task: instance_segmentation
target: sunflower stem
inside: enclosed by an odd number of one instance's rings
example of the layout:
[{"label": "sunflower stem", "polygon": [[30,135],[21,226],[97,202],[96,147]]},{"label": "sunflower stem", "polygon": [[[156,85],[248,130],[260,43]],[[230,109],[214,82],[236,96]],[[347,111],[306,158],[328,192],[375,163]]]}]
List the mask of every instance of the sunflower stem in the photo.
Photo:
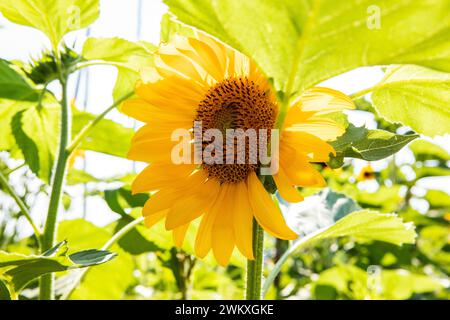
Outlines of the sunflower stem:
[{"label": "sunflower stem", "polygon": [[[52,182],[52,188],[45,226],[41,244],[41,251],[45,252],[54,246],[56,240],[57,230],[57,219],[59,207],[63,190],[67,164],[69,155],[66,149],[70,140],[71,126],[71,111],[68,102],[68,97],[67,93],[68,85],[68,77],[62,69],[61,63],[59,60],[59,78],[62,89],[61,108],[61,126],[58,156]],[[41,277],[40,282],[40,300],[54,300],[54,274],[48,274]]]},{"label": "sunflower stem", "polygon": [[247,260],[247,272],[246,295],[246,300],[260,300],[261,298],[262,277],[263,267],[263,259],[264,247],[263,243],[264,239],[264,232],[262,228],[254,218],[253,223],[253,246],[254,260]]}]

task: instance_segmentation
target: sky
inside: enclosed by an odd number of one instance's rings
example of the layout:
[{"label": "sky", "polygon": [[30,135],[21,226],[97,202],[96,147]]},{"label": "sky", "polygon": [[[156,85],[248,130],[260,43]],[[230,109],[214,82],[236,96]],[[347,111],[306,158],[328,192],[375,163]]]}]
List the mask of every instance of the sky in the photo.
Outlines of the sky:
[{"label": "sky", "polygon": [[[160,20],[167,9],[161,0],[101,0],[101,11],[100,18],[87,30],[75,31],[66,36],[65,40],[68,45],[74,45],[79,52],[88,33],[92,37],[121,37],[131,41],[144,40],[155,44],[159,44]],[[114,67],[104,66],[95,66],[80,75],[75,74],[70,83],[70,90],[74,95],[78,76],[81,82],[77,94],[77,107],[93,113],[100,113],[113,102],[112,91],[115,81],[116,71]],[[31,57],[38,57],[43,47],[49,48],[49,42],[41,32],[30,28],[13,24],[0,16],[0,59],[29,61]],[[72,207],[64,218],[72,218],[81,217],[86,210],[86,218],[98,225],[104,225],[116,218],[110,211],[102,199],[94,197],[89,199],[85,204],[82,195],[84,191],[83,186],[69,188],[68,192],[72,199]],[[125,170],[141,170],[142,164],[133,165],[130,161],[87,151],[85,159],[78,159],[75,166],[84,169],[99,178],[123,174]],[[348,94],[373,86],[382,78],[383,73],[380,67],[363,67],[326,81],[320,85],[333,88]],[[365,125],[370,128],[375,128],[375,123],[370,115],[360,112],[348,112],[349,120],[357,126]],[[434,179],[422,182],[422,187],[443,189],[450,193],[450,182],[446,179]],[[130,127],[139,126],[135,122],[117,111],[113,111],[107,117]],[[42,220],[41,212],[45,212],[47,199],[43,196],[36,204],[32,213],[38,221]],[[398,164],[412,160],[410,150],[404,149],[397,156]],[[448,136],[435,139],[437,143],[450,151],[450,143]],[[371,164],[376,170],[386,167],[386,161],[378,161]],[[367,164],[363,161],[355,161],[355,170],[359,170],[363,166]],[[50,89],[58,90],[56,85]],[[24,222],[24,229],[28,228]]]}]

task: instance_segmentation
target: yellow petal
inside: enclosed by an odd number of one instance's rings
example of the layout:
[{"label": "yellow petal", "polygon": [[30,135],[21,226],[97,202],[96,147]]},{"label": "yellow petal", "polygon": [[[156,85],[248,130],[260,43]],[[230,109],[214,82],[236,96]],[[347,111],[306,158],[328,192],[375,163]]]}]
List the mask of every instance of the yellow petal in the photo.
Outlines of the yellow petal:
[{"label": "yellow petal", "polygon": [[293,105],[298,103],[303,111],[308,112],[312,111],[318,114],[325,114],[329,113],[342,111],[346,109],[354,109],[355,107],[352,99],[343,93],[332,89],[320,87],[314,87],[314,88],[307,90],[295,101]]},{"label": "yellow petal", "polygon": [[249,197],[255,218],[260,225],[270,234],[278,238],[288,240],[295,240],[298,236],[287,226],[283,216],[279,209],[265,189],[254,172],[249,175],[248,180]]},{"label": "yellow petal", "polygon": [[182,201],[179,200],[174,203],[167,216],[166,223],[166,229],[170,230],[185,224],[197,218],[209,209],[213,204],[216,197],[219,192],[219,184],[212,179],[188,189],[180,190],[180,194],[185,193],[187,194]]},{"label": "yellow petal", "polygon": [[165,217],[167,213],[167,210],[162,210],[155,214],[149,216],[145,216],[144,220],[144,224],[149,228],[153,226]]},{"label": "yellow petal", "polygon": [[249,200],[248,190],[245,182],[240,182],[236,184],[234,192],[234,198],[233,202],[234,206],[232,212],[233,216],[235,239],[236,245],[242,254],[249,259],[254,259],[253,253],[252,240],[252,236],[253,214],[251,206]]},{"label": "yellow petal", "polygon": [[312,162],[325,162],[329,160],[329,153],[335,154],[334,148],[329,144],[317,137],[308,133],[303,132],[299,131],[284,131],[282,134],[281,144],[285,144],[293,149],[298,150],[305,154],[309,157]]},{"label": "yellow petal", "polygon": [[232,211],[231,202],[233,201],[232,196],[232,186],[228,186],[227,190],[223,200],[222,205],[218,210],[215,220],[212,235],[212,246],[214,255],[216,259],[221,266],[225,266],[227,265],[234,248],[234,235],[233,226]]},{"label": "yellow petal", "polygon": [[180,182],[180,179],[187,178],[195,168],[195,165],[185,165],[187,164],[176,165],[169,163],[155,163],[146,167],[135,179],[132,184],[132,190],[134,194],[144,192],[162,189],[162,188],[166,187],[170,188],[176,185]]},{"label": "yellow petal", "polygon": [[280,168],[278,173],[275,175],[273,177],[277,186],[279,192],[282,198],[289,202],[294,203],[299,202],[304,200],[304,199],[295,186],[289,179],[282,168]]},{"label": "yellow petal", "polygon": [[[343,134],[346,130],[340,125],[333,120],[317,117],[308,117],[310,118],[304,119],[300,122],[296,123],[292,123],[289,127],[286,127],[285,131],[299,131],[308,133],[317,137],[325,141],[332,141]],[[288,122],[288,119],[285,120]]]},{"label": "yellow petal", "polygon": [[184,225],[176,228],[173,231],[173,239],[174,243],[177,248],[181,248],[183,244],[187,230],[188,230],[190,223],[188,223]]},{"label": "yellow petal", "polygon": [[220,191],[215,201],[210,210],[209,210],[204,214],[199,227],[196,238],[195,245],[195,250],[197,257],[204,258],[208,253],[211,249],[212,243],[212,233],[215,219],[217,215],[221,210],[224,204],[224,200],[226,193],[227,185],[223,185],[225,186],[221,186]]}]

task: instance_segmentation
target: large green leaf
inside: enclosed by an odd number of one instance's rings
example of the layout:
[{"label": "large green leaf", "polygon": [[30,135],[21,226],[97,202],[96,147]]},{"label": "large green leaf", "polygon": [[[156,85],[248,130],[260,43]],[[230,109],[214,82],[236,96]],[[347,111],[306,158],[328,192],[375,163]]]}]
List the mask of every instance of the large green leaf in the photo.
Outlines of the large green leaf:
[{"label": "large green leaf", "polygon": [[396,153],[410,142],[419,137],[419,136],[415,134],[401,135],[382,130],[369,130],[364,127],[356,127],[351,124],[347,127],[346,133],[331,143],[336,151],[336,156],[331,158],[330,163],[331,167],[340,167],[343,163],[343,158],[348,157],[361,159],[369,161],[374,161],[383,159]]},{"label": "large green leaf", "polygon": [[60,111],[59,105],[55,104],[46,104],[45,106],[37,107],[33,107],[20,111],[14,115],[11,121],[11,127],[15,140],[21,151],[29,168],[39,177],[44,181],[48,183],[51,178],[52,170],[58,143]]},{"label": "large green leaf", "polygon": [[388,70],[383,80],[377,85],[375,90],[372,95],[372,100],[379,114],[389,120],[399,122],[414,129],[417,132],[428,136],[443,135],[450,132],[450,108],[448,103],[450,100],[450,73],[441,72],[418,66],[407,65],[405,66],[398,66]]},{"label": "large green leaf", "polygon": [[[326,191],[316,196],[308,197],[301,203],[289,205],[284,210],[290,226],[303,236],[294,242],[278,261],[274,268],[267,278],[264,287],[264,295],[272,282],[280,271],[282,266],[288,259],[291,255],[300,250],[311,246],[320,241],[342,237],[351,237],[360,242],[364,242],[377,240],[397,245],[401,245],[405,243],[414,243],[416,235],[413,223],[404,223],[401,218],[393,214],[382,214],[377,212],[366,210],[359,210],[358,206],[350,200],[345,201],[345,196]],[[316,215],[310,215],[310,219],[300,219],[301,223],[296,222],[296,217],[301,217],[311,210],[311,208],[315,208]],[[320,220],[316,217],[320,215]]]},{"label": "large green leaf", "polygon": [[65,271],[71,269],[82,268],[101,264],[113,259],[116,255],[108,251],[102,250],[90,250],[82,251],[67,255],[67,246],[65,240],[48,251],[41,255],[25,255],[0,251],[0,277],[9,287],[11,291],[17,293],[28,284],[31,280],[48,273]]},{"label": "large green leaf", "polygon": [[284,89],[288,86],[299,90],[310,87],[332,77],[361,66],[393,64],[406,62],[425,65],[449,71],[449,50],[447,34],[450,26],[450,0],[415,1],[411,0],[392,1],[388,0],[350,0],[346,1],[324,0],[246,0],[164,0],[171,12],[186,24],[194,26],[215,36],[253,58],[269,78],[274,78],[277,89]]},{"label": "large green leaf", "polygon": [[13,69],[8,61],[0,59],[0,98],[15,100],[37,101],[39,96],[38,92],[27,82],[23,76]]},{"label": "large green leaf", "polygon": [[[102,119],[95,127],[92,131],[82,142],[80,146],[81,149],[99,152],[111,155],[125,158],[128,152],[130,142],[134,133],[133,129],[127,128],[120,124],[108,119]],[[73,121],[72,132],[74,136],[82,130],[87,124],[95,119],[96,115],[86,112],[73,109]]]},{"label": "large green leaf", "polygon": [[99,0],[54,0],[50,1],[46,0],[2,0],[0,3],[0,11],[6,18],[15,23],[36,28],[40,30],[46,34],[55,48],[58,44],[66,33],[86,27],[95,21],[99,15]]},{"label": "large green leaf", "polygon": [[86,40],[83,49],[83,57],[88,60],[98,61],[116,66],[118,70],[118,74],[116,83],[113,94],[115,101],[133,91],[135,83],[139,79],[139,75],[143,68],[151,66],[153,61],[152,53],[157,48],[148,42],[132,42],[118,38],[90,38]]}]

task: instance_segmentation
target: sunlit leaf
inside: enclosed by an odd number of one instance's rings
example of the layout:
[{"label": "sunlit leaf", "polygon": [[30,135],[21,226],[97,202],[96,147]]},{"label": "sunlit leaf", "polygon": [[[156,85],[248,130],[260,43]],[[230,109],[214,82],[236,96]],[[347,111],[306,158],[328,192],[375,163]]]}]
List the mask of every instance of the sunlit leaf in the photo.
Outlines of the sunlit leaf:
[{"label": "sunlit leaf", "polygon": [[99,15],[99,0],[56,0],[52,1],[44,0],[2,0],[0,4],[0,12],[9,20],[15,23],[36,28],[40,30],[46,34],[55,48],[66,33],[86,27],[95,21]]},{"label": "sunlit leaf", "polygon": [[194,33],[193,29],[182,24],[175,20],[171,14],[167,13],[162,16],[161,22],[161,27],[160,38],[161,42],[167,43],[171,41],[175,35],[192,36]]},{"label": "sunlit leaf", "polygon": [[278,89],[286,89],[285,86],[292,85],[294,89],[304,89],[337,75],[361,66],[394,64],[407,62],[441,68],[449,72],[448,37],[450,3],[446,0],[433,0],[425,2],[406,0],[401,1],[373,0],[356,1],[312,0],[288,0],[284,1],[272,0],[215,0],[164,0],[170,10],[179,20],[209,33],[252,57],[267,75],[274,79]]},{"label": "sunlit leaf", "polygon": [[[134,129],[127,128],[120,124],[108,119],[102,119],[95,127],[91,133],[83,140],[80,146],[81,149],[99,152],[115,156],[126,158],[131,140],[134,133]],[[73,121],[72,132],[74,136],[78,133],[90,122],[96,118],[96,115],[86,112],[77,110],[73,110]]]},{"label": "sunlit leaf", "polygon": [[429,136],[444,135],[450,131],[450,109],[448,103],[450,100],[450,73],[441,72],[417,66],[398,66],[390,69],[386,74],[383,80],[378,85],[372,95],[373,103],[380,115],[391,121],[401,122],[403,124],[410,127],[417,132]]},{"label": "sunlit leaf", "polygon": [[29,168],[39,177],[45,182],[49,182],[51,177],[54,159],[57,151],[60,113],[60,107],[56,104],[46,104],[39,107],[38,106],[20,111],[14,115],[11,121],[11,127],[15,140],[21,151]]},{"label": "sunlit leaf", "polygon": [[83,49],[83,57],[88,60],[98,61],[113,65],[117,67],[118,71],[117,81],[113,93],[114,100],[117,100],[132,91],[136,82],[139,78],[142,68],[151,67],[153,62],[153,58],[152,54],[156,48],[152,44],[145,42],[132,42],[118,38],[90,38],[86,40]]}]

